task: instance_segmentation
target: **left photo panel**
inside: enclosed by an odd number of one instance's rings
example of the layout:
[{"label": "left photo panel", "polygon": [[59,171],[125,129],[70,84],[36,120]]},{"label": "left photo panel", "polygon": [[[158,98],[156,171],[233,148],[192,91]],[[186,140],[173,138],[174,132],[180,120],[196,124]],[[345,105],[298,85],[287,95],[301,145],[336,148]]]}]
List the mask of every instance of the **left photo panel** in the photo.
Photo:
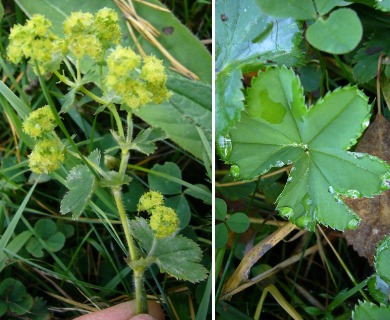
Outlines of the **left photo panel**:
[{"label": "left photo panel", "polygon": [[0,319],[104,319],[108,320],[143,319],[212,319],[212,179],[212,1],[158,1],[109,0],[79,1],[14,0],[0,3],[1,33],[0,134]]}]

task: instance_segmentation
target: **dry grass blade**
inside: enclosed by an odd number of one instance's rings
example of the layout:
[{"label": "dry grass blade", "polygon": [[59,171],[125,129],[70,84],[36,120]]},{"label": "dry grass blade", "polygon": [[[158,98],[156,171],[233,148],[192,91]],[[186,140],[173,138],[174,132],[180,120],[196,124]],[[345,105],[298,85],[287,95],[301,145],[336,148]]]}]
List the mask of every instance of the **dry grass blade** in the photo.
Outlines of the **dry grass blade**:
[{"label": "dry grass blade", "polygon": [[303,253],[299,253],[294,255],[273,267],[273,268],[255,277],[248,280],[248,281],[234,289],[228,292],[221,296],[221,300],[225,300],[230,299],[233,295],[238,293],[255,284],[275,274],[294,263],[298,262],[301,259],[314,253],[318,250],[318,245],[314,245],[308,249]]},{"label": "dry grass blade", "polygon": [[[139,51],[142,56],[146,55],[142,47],[138,41],[133,29],[135,29],[143,37],[159,50],[171,63],[171,68],[177,72],[191,79],[199,80],[199,77],[180,63],[161,45],[157,39],[160,33],[157,29],[152,26],[149,22],[138,15],[131,0],[126,1],[124,0],[114,0],[116,4],[123,13],[127,21],[126,22],[128,28],[131,36]],[[148,4],[149,6],[161,11],[170,12],[170,11],[164,8],[153,5]],[[146,5],[146,2],[142,1],[138,1],[141,3]]]},{"label": "dry grass blade", "polygon": [[224,286],[222,290],[222,296],[223,296],[235,289],[244,281],[248,279],[249,272],[253,265],[268,251],[272,248],[283,239],[291,232],[297,227],[291,223],[287,223],[282,227],[277,230],[268,236],[251,249],[244,257],[235,271]]}]

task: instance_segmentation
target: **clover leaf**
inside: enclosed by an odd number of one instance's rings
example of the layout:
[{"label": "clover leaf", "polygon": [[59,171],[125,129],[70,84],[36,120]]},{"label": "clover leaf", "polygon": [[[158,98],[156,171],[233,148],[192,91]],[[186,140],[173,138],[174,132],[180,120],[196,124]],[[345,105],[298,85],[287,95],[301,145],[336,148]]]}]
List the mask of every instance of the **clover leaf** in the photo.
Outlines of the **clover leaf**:
[{"label": "clover leaf", "polygon": [[339,88],[318,101],[314,106],[307,108],[304,102],[303,89],[293,71],[284,68],[271,68],[259,74],[258,78],[253,79],[251,88],[247,90],[247,105],[246,112],[242,114],[241,119],[230,132],[232,145],[232,149],[229,161],[235,174],[244,179],[251,179],[267,172],[272,168],[293,164],[285,188],[277,200],[277,209],[281,216],[288,218],[299,227],[313,230],[317,222],[339,230],[356,228],[360,220],[342,200],[341,195],[353,198],[374,196],[389,188],[390,166],[379,158],[366,154],[346,151],[354,145],[369,123],[371,107],[366,96],[355,87],[350,86]]}]

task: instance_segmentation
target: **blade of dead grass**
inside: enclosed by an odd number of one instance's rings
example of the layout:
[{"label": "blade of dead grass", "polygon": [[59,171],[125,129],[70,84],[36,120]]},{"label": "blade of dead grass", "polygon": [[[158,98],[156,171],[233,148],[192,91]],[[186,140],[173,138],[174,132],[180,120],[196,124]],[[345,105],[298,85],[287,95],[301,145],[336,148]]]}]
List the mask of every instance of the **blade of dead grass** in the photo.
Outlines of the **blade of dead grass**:
[{"label": "blade of dead grass", "polygon": [[293,223],[287,223],[282,227],[277,230],[268,236],[251,249],[244,257],[237,268],[233,274],[229,279],[223,288],[222,292],[222,296],[226,295],[230,292],[235,289],[244,281],[248,279],[249,272],[252,267],[261,257],[278,243],[286,237],[289,233],[293,231],[296,227]]}]

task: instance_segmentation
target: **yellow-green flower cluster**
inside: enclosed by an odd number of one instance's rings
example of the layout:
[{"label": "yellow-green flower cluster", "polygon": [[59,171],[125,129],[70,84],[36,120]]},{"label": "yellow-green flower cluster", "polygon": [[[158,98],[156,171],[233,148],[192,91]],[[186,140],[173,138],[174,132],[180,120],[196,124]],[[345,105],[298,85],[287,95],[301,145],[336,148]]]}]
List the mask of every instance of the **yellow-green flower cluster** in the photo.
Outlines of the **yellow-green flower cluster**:
[{"label": "yellow-green flower cluster", "polygon": [[[59,139],[55,135],[54,130],[56,126],[55,118],[49,106],[45,106],[31,112],[23,124],[23,130],[25,133],[38,140],[32,152],[29,156],[29,166],[32,172],[39,174],[48,173],[52,172],[58,169],[64,160],[64,154],[63,147]],[[50,135],[51,133],[51,137],[47,137]]]},{"label": "yellow-green flower cluster", "polygon": [[164,203],[162,194],[156,191],[149,191],[142,195],[139,201],[138,206],[138,211],[147,211],[151,215],[149,223],[151,228],[154,232],[157,238],[164,238],[169,236],[173,234],[179,227],[180,222],[176,212],[172,208],[164,206]]},{"label": "yellow-green flower cluster", "polygon": [[150,190],[142,195],[139,201],[137,206],[138,212],[143,211],[150,211],[155,208],[164,204],[163,195],[159,192]]},{"label": "yellow-green flower cluster", "polygon": [[106,49],[112,44],[118,44],[120,39],[121,34],[120,27],[118,23],[119,18],[117,14],[113,9],[103,8],[96,13],[96,15],[86,12],[74,12],[64,21],[63,28],[65,36],[65,41],[68,47],[69,51],[79,58],[87,55],[96,60],[100,60],[105,49]]},{"label": "yellow-green flower cluster", "polygon": [[41,141],[37,142],[32,152],[29,157],[29,164],[31,171],[38,174],[49,173],[54,171],[58,169],[64,160],[64,154],[61,143],[58,139],[42,139]]},{"label": "yellow-green flower cluster", "polygon": [[24,56],[33,67],[34,71],[37,72],[36,65],[38,66],[39,72],[43,74],[48,72],[52,72],[59,69],[60,64],[63,58],[64,54],[62,42],[59,38],[50,31],[51,26],[51,22],[42,15],[37,14],[27,21],[25,25],[15,25],[11,30],[9,38],[10,40],[10,44],[7,49],[7,55],[9,60],[14,63],[19,63]]},{"label": "yellow-green flower cluster", "polygon": [[55,129],[56,125],[55,118],[49,106],[47,105],[40,108],[30,113],[29,117],[24,121],[23,126],[23,131],[27,134],[34,138],[41,137],[43,133],[47,133],[51,132]]},{"label": "yellow-green flower cluster", "polygon": [[64,21],[63,27],[65,38],[61,39],[51,31],[51,22],[41,14],[35,15],[23,25],[16,25],[11,29],[10,36],[10,44],[7,50],[7,54],[10,61],[14,63],[19,63],[23,57],[29,60],[36,73],[36,63],[41,74],[58,70],[63,59],[70,52],[79,58],[87,55],[96,60],[100,60],[104,51],[112,44],[118,44],[121,36],[121,31],[118,22],[119,18],[115,10],[107,8],[103,8],[94,15],[90,13],[74,12]]},{"label": "yellow-green flower cluster", "polygon": [[124,103],[131,109],[137,110],[140,106],[144,106],[148,103],[160,103],[168,99],[171,94],[166,87],[167,76],[162,61],[152,56],[146,57],[142,62],[142,58],[129,48],[118,46],[107,58],[108,73],[106,79],[107,88],[116,95],[120,97],[122,103]]},{"label": "yellow-green flower cluster", "polygon": [[163,238],[167,237],[171,235],[178,229],[179,225],[179,221],[178,217],[176,213],[172,208],[164,206],[159,206],[152,210],[150,220],[150,228],[154,231],[157,238]]}]

